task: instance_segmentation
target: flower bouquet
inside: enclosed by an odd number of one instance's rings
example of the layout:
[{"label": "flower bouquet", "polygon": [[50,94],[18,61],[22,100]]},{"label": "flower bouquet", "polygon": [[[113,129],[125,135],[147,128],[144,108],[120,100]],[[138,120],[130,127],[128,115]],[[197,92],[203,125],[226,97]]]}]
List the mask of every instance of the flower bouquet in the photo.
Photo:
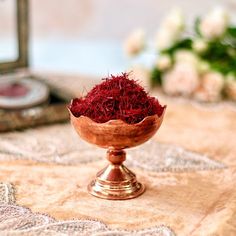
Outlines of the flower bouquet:
[{"label": "flower bouquet", "polygon": [[[167,95],[179,95],[196,99],[200,101],[209,102],[216,102],[224,99],[228,99],[236,101],[236,27],[231,24],[229,15],[226,10],[220,7],[216,7],[210,11],[207,15],[197,18],[195,21],[193,29],[187,31],[184,21],[184,17],[180,9],[174,9],[168,14],[162,22],[156,35],[155,40],[156,58],[150,71],[149,78],[153,85],[159,85]],[[136,30],[129,35],[124,44],[124,49],[128,55],[135,56],[141,53],[147,49],[145,39],[145,34],[143,30]]]}]

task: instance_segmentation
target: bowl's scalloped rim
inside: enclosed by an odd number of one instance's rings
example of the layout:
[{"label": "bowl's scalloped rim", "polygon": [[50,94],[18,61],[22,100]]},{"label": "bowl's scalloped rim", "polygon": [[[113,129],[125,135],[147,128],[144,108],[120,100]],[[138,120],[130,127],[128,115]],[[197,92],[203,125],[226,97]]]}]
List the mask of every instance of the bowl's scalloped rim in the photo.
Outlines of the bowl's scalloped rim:
[{"label": "bowl's scalloped rim", "polygon": [[166,107],[168,106],[164,105],[164,109],[161,116],[158,116],[157,114],[149,116],[147,116],[140,121],[140,122],[132,124],[130,124],[120,119],[116,119],[107,121],[108,122],[99,123],[86,116],[82,115],[78,117],[74,116],[69,107],[68,108],[70,115],[74,118],[78,120],[79,119],[86,119],[91,123],[93,123],[97,125],[113,125],[117,124],[121,125],[122,124],[130,126],[137,126],[146,121],[147,120],[155,118],[158,120],[162,120],[164,116],[166,109]]}]

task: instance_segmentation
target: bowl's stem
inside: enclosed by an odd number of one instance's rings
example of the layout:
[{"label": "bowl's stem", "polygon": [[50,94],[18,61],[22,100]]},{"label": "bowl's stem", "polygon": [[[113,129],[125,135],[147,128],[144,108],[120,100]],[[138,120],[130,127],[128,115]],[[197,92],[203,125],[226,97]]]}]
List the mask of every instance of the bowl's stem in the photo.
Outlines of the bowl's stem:
[{"label": "bowl's stem", "polygon": [[137,182],[135,174],[122,164],[126,158],[126,154],[124,150],[120,149],[121,150],[113,149],[109,149],[107,152],[107,159],[109,160],[110,164],[99,172],[97,174],[95,179],[90,183],[88,187],[88,191],[93,195],[97,197],[113,200],[123,200],[137,197],[144,192],[145,188],[141,183]]},{"label": "bowl's stem", "polygon": [[107,157],[108,161],[109,161],[113,164],[115,165],[116,164],[120,165],[121,164],[126,160],[126,154],[124,150],[120,149],[121,150],[108,149],[107,152]]}]

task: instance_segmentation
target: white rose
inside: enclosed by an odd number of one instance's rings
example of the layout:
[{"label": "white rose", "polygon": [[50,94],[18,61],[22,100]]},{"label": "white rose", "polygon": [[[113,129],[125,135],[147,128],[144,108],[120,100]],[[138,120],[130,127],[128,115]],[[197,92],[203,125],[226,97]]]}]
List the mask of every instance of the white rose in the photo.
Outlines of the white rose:
[{"label": "white rose", "polygon": [[145,44],[145,34],[143,30],[142,29],[138,29],[134,31],[128,36],[129,37],[125,40],[124,45],[124,50],[127,55],[132,56],[138,53],[144,48]]},{"label": "white rose", "polygon": [[179,35],[177,34],[174,33],[176,32],[160,28],[156,35],[155,42],[156,44],[156,48],[161,51],[169,48],[169,47],[173,46],[174,43],[179,39]]},{"label": "white rose", "polygon": [[236,101],[236,77],[232,74],[230,74],[226,76],[225,90],[228,97],[233,100]]},{"label": "white rose", "polygon": [[218,72],[209,72],[204,75],[203,74],[202,83],[204,88],[215,93],[220,93],[223,88],[224,82],[224,78],[222,74]]},{"label": "white rose", "polygon": [[218,101],[221,99],[221,95],[224,85],[224,78],[222,74],[218,72],[209,72],[205,74],[204,74],[201,80],[201,84],[199,88],[196,92],[195,94],[195,98],[201,101],[213,102]]},{"label": "white rose", "polygon": [[182,12],[181,9],[177,8],[173,9],[172,9],[169,14],[165,17],[161,24],[161,28],[165,28],[169,31],[182,32],[184,28],[184,17]]},{"label": "white rose", "polygon": [[204,37],[208,39],[213,39],[221,36],[225,31],[227,27],[229,20],[229,16],[225,9],[220,7],[216,7],[208,14],[204,17],[203,18],[200,23],[199,28],[200,31],[203,36]]},{"label": "white rose", "polygon": [[173,69],[165,73],[163,77],[163,87],[164,91],[168,94],[175,95],[181,95],[188,96],[192,94],[196,89],[199,85],[199,78],[198,73],[195,67],[191,64],[183,62],[179,62],[177,63],[176,63]]},{"label": "white rose", "polygon": [[156,40],[155,38],[156,44],[156,46],[158,50],[163,50],[168,48],[172,46],[180,37],[184,29],[184,18],[182,12],[178,9],[173,9],[164,19],[160,26],[160,27],[156,35]]},{"label": "white rose", "polygon": [[195,39],[193,42],[193,50],[197,52],[197,53],[201,53],[207,50],[208,46],[207,42],[205,40],[198,38],[200,39]]},{"label": "white rose", "polygon": [[168,69],[171,65],[171,60],[170,56],[166,54],[163,54],[159,56],[156,63],[156,67],[161,71]]},{"label": "white rose", "polygon": [[210,64],[208,62],[201,60],[199,60],[198,67],[199,74],[200,72],[201,74],[204,73],[208,72],[210,69]]},{"label": "white rose", "polygon": [[197,68],[199,61],[199,59],[197,55],[193,52],[189,50],[180,50],[176,51],[176,52],[174,56],[174,58],[177,63],[181,62],[188,63],[192,65]]}]

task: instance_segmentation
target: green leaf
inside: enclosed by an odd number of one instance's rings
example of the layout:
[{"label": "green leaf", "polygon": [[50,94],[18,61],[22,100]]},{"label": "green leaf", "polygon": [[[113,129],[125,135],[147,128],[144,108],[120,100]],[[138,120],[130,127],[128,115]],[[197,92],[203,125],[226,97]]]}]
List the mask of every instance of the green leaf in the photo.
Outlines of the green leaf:
[{"label": "green leaf", "polygon": [[161,85],[162,83],[161,75],[161,71],[156,68],[154,68],[151,72],[151,83],[153,86],[157,85]]},{"label": "green leaf", "polygon": [[236,38],[236,27],[230,26],[229,28],[228,26],[226,33],[231,36],[235,38]]},{"label": "green leaf", "polygon": [[224,74],[226,74],[230,72],[236,71],[236,55],[234,49],[230,44],[225,41],[221,41],[220,39],[215,39],[217,40],[211,41],[208,44],[208,48],[205,52],[200,55],[199,56],[204,60],[209,62],[211,66],[212,69],[220,72]]},{"label": "green leaf", "polygon": [[194,23],[194,30],[196,34],[196,35],[202,37],[199,27],[201,19],[199,18],[201,17],[197,17]]},{"label": "green leaf", "polygon": [[165,50],[161,51],[161,53],[164,53],[162,54],[166,53],[170,55],[170,56],[174,56],[173,55],[177,50],[182,49],[191,49],[192,47],[192,39],[188,38],[184,38],[186,39],[181,39],[183,40],[179,41],[176,43],[171,47]]}]

